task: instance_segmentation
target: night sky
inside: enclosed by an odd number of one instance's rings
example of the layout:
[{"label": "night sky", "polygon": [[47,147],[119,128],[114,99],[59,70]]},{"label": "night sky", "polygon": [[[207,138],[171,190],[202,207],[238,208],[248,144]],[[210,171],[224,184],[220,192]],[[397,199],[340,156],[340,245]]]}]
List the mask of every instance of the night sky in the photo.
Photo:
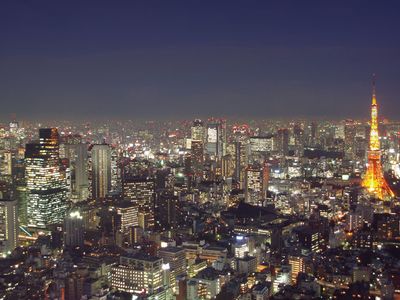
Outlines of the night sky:
[{"label": "night sky", "polygon": [[314,118],[368,118],[369,110],[372,72],[377,74],[377,92],[382,116],[399,119],[400,105],[400,1],[298,1],[219,1],[162,0],[126,1],[34,1],[2,0],[0,4],[0,117],[5,120],[14,112],[18,118],[42,119],[127,118],[189,118],[200,116],[275,118],[307,117]]}]

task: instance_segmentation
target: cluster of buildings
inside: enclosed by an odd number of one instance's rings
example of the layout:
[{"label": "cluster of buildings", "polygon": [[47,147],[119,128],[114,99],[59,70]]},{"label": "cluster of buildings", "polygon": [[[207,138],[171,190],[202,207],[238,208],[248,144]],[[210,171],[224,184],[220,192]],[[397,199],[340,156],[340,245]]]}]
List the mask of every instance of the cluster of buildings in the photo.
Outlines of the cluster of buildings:
[{"label": "cluster of buildings", "polygon": [[237,120],[216,119],[168,122],[149,121],[145,122],[122,121],[105,124],[74,124],[67,122],[40,124],[14,121],[0,128],[0,299],[89,299],[93,300],[118,299],[312,299],[321,298],[344,299],[392,299],[400,294],[400,209],[397,198],[400,188],[400,123],[378,119],[376,95],[374,91],[370,122],[353,120],[335,121],[295,121],[253,120],[245,124]]}]

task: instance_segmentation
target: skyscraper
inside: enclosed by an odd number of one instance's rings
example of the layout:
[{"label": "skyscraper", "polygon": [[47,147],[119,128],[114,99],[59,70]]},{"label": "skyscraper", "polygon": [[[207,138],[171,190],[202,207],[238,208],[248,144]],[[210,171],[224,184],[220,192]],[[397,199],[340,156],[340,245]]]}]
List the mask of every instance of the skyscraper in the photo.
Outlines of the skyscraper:
[{"label": "skyscraper", "polygon": [[77,144],[67,144],[65,147],[65,154],[68,159],[71,173],[71,192],[73,200],[77,201],[84,200],[88,199],[88,194],[89,188],[87,167],[88,155],[88,146],[85,144],[79,143]]},{"label": "skyscraper", "polygon": [[155,205],[155,224],[158,229],[165,230],[170,230],[176,229],[177,222],[178,202],[178,196],[176,196],[171,193],[164,192],[158,194],[156,198]]},{"label": "skyscraper", "polygon": [[78,210],[73,210],[75,211],[71,211],[64,221],[64,241],[65,245],[67,248],[72,247],[81,247],[83,246],[84,236],[84,222],[83,217]]},{"label": "skyscraper", "polygon": [[0,257],[4,257],[11,253],[18,245],[18,223],[17,204],[15,200],[10,200],[0,199]]},{"label": "skyscraper", "polygon": [[210,123],[207,126],[207,144],[206,148],[207,152],[213,159],[217,160],[221,159],[224,154],[224,147],[226,130],[225,129],[225,123],[221,120],[217,120],[216,122]]},{"label": "skyscraper", "polygon": [[91,180],[92,198],[94,199],[105,198],[111,189],[111,147],[107,144],[97,144],[92,146],[91,153]]},{"label": "skyscraper", "polygon": [[60,172],[58,142],[58,132],[56,128],[50,128],[46,129],[40,129],[39,134],[39,143],[26,144],[25,157],[25,161],[26,167],[25,172],[27,188],[27,208],[28,226],[35,227],[43,228],[50,224],[58,223],[62,221],[65,215],[67,204],[67,189],[65,181]]},{"label": "skyscraper", "polygon": [[356,142],[355,144],[356,130],[356,126],[354,121],[352,120],[346,120],[345,126],[344,129],[344,135],[345,151],[345,155],[350,158],[354,157],[355,152]]},{"label": "skyscraper", "polygon": [[267,165],[262,166],[258,164],[250,165],[246,168],[245,192],[246,202],[257,204],[259,200],[260,201],[264,200],[267,195],[269,176],[269,170]]},{"label": "skyscraper", "polygon": [[288,155],[289,136],[289,132],[288,129],[284,128],[283,129],[279,129],[276,137],[277,139],[277,148],[280,155],[284,156]]},{"label": "skyscraper", "polygon": [[134,178],[128,178],[124,180],[123,187],[123,199],[134,203],[138,210],[139,216],[139,226],[141,225],[146,228],[154,226],[154,208],[155,186],[154,180],[152,178],[142,177],[136,177]]},{"label": "skyscraper", "polygon": [[373,83],[373,88],[371,110],[371,125],[369,146],[368,157],[368,163],[367,170],[364,177],[362,184],[368,191],[370,193],[374,195],[378,198],[382,200],[387,199],[394,196],[393,192],[390,188],[385,180],[381,164],[381,156],[379,136],[378,127],[378,108],[376,96],[375,85],[375,80]]},{"label": "skyscraper", "polygon": [[205,139],[205,129],[204,124],[201,120],[197,119],[196,120],[195,119],[191,128],[191,138],[192,140],[201,141],[204,143]]},{"label": "skyscraper", "polygon": [[202,174],[203,167],[204,163],[204,146],[203,141],[199,140],[192,140],[191,149],[191,166],[195,175],[197,176],[201,176]]}]

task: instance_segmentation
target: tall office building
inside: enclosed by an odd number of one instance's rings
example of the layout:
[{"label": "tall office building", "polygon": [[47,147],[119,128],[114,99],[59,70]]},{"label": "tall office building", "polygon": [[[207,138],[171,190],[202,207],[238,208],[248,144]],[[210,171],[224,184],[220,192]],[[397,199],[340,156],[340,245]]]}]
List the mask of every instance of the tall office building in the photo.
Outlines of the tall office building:
[{"label": "tall office building", "polygon": [[176,196],[171,193],[161,193],[157,195],[155,203],[155,224],[158,229],[163,230],[168,230],[176,228],[177,224],[178,204],[178,196]]},{"label": "tall office building", "polygon": [[269,176],[269,169],[267,165],[254,164],[250,166],[246,169],[245,192],[246,202],[257,204],[259,200],[260,201],[265,199],[267,195]]},{"label": "tall office building", "polygon": [[304,131],[302,127],[302,124],[298,123],[294,125],[293,129],[294,147],[295,153],[297,156],[301,156],[303,155],[304,147]]},{"label": "tall office building", "polygon": [[18,245],[18,223],[17,202],[14,200],[10,200],[0,199],[0,257],[4,257],[10,254]]},{"label": "tall office building", "polygon": [[69,166],[71,174],[71,195],[73,200],[78,201],[86,200],[88,198],[89,194],[88,165],[88,144],[77,143],[79,144],[69,144],[65,145],[65,155],[69,162]]},{"label": "tall office building", "polygon": [[206,132],[203,121],[196,119],[193,123],[192,127],[191,128],[191,138],[192,140],[201,141],[204,143],[206,134]]},{"label": "tall office building", "polygon": [[311,122],[310,126],[309,141],[309,145],[314,147],[315,146],[317,145],[319,137],[318,134],[318,123],[316,122]]},{"label": "tall office building", "polygon": [[186,274],[186,257],[184,248],[174,247],[166,247],[158,250],[158,257],[162,258],[164,265],[166,265],[170,272],[169,273],[170,276],[169,281],[174,289],[176,282],[176,277]]},{"label": "tall office building", "polygon": [[92,199],[100,199],[105,198],[111,189],[111,147],[107,144],[97,144],[92,146],[91,151],[91,179]]},{"label": "tall office building", "polygon": [[206,148],[207,152],[212,158],[216,160],[220,160],[224,154],[224,149],[223,149],[226,138],[225,135],[226,135],[225,124],[220,120],[217,121],[212,123],[207,124],[207,141]]},{"label": "tall office building", "polygon": [[130,230],[134,227],[138,226],[138,206],[133,203],[129,201],[123,201],[116,204],[117,221],[115,222],[116,224],[117,229],[121,231],[124,234],[130,233]]},{"label": "tall office building", "polygon": [[355,120],[347,120],[345,121],[344,130],[344,139],[345,153],[346,157],[351,158],[354,156],[356,148],[356,139],[355,141],[356,135],[356,125],[354,121]]},{"label": "tall office building", "polygon": [[83,217],[78,210],[72,210],[66,217],[64,221],[64,243],[67,248],[82,247],[84,243],[84,222]]},{"label": "tall office building", "polygon": [[235,147],[235,179],[239,182],[243,183],[245,179],[245,175],[247,164],[248,166],[249,158],[249,141],[248,136],[242,135],[238,136],[236,136]]},{"label": "tall office building", "polygon": [[289,130],[285,128],[281,129],[279,129],[276,136],[277,142],[276,140],[277,149],[280,155],[284,156],[288,155],[289,145]]},{"label": "tall office building", "polygon": [[202,174],[204,163],[204,145],[203,141],[199,140],[192,140],[191,147],[191,165],[193,172],[196,176],[201,176]]},{"label": "tall office building", "polygon": [[48,129],[40,129],[39,134],[40,139],[38,143],[27,144],[25,152],[25,165],[26,163],[25,173],[27,189],[27,210],[28,226],[34,227],[43,228],[50,224],[61,223],[65,215],[67,204],[67,193],[68,191],[65,180],[60,172],[58,142],[58,132],[56,128],[50,128]]},{"label": "tall office building", "polygon": [[155,183],[152,178],[144,177],[136,177],[132,178],[126,178],[123,183],[123,199],[131,202],[135,204],[138,210],[139,226],[147,228],[152,228],[154,225],[154,210],[155,188]]}]

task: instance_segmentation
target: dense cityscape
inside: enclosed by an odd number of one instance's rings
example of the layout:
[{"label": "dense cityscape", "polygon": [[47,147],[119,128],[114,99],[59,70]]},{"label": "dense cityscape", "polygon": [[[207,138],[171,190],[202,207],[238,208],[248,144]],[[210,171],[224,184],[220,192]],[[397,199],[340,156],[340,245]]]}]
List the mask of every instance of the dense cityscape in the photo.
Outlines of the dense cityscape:
[{"label": "dense cityscape", "polygon": [[400,1],[338,0],[334,1],[264,0],[145,0],[67,0],[1,0],[0,10],[0,300],[273,300],[282,299],[383,300],[400,299]]},{"label": "dense cityscape", "polygon": [[253,120],[244,123],[239,121],[211,118],[205,120],[89,123],[63,122],[40,124],[14,120],[0,127],[0,172],[1,176],[0,225],[0,299],[297,299],[391,299],[400,292],[400,260],[399,205],[395,195],[399,193],[400,123],[379,119],[375,87],[372,93],[371,120],[312,121],[304,120],[289,121]]}]

